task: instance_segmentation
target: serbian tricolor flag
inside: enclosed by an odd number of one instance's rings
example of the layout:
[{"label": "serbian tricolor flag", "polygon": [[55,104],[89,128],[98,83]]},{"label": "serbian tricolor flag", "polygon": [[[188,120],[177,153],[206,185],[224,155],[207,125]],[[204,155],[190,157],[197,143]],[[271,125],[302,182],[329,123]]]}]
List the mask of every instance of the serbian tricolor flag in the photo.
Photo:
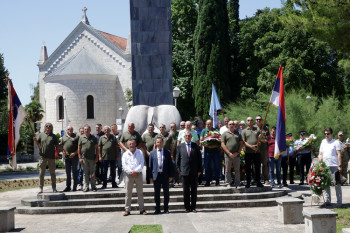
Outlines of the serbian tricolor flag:
[{"label": "serbian tricolor flag", "polygon": [[215,88],[214,84],[212,84],[212,88],[211,103],[210,107],[209,114],[213,119],[213,127],[215,128],[217,124],[218,120],[217,119],[217,111],[221,109],[221,105]]},{"label": "serbian tricolor flag", "polygon": [[274,155],[275,159],[278,159],[281,154],[286,153],[286,129],[285,124],[286,120],[285,107],[284,88],[283,83],[283,73],[282,75],[283,70],[282,66],[280,66],[274,86],[270,100],[271,101],[269,102],[279,109],[278,110],[277,122],[276,131],[275,148]]},{"label": "serbian tricolor flag", "polygon": [[26,116],[26,113],[13,87],[11,80],[7,77],[8,93],[8,103],[9,119],[8,138],[7,159],[10,160],[10,164],[15,170],[17,166],[16,161],[16,147],[19,141],[20,137],[20,128]]}]

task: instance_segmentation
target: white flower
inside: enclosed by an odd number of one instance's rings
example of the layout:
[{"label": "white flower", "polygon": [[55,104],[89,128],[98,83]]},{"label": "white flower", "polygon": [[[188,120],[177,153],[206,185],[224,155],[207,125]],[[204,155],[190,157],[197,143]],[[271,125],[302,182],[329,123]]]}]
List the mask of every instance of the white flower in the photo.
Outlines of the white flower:
[{"label": "white flower", "polygon": [[311,139],[316,140],[318,138],[314,135],[316,134],[313,134],[309,135],[308,139]]}]

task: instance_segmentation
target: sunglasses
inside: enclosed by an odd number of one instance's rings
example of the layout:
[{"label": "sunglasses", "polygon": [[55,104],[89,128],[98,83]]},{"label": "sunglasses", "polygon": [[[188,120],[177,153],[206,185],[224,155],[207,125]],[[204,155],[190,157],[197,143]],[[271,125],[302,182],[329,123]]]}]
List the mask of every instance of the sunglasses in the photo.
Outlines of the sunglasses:
[{"label": "sunglasses", "polygon": [[331,133],[324,133],[324,135],[331,135]]},{"label": "sunglasses", "polygon": [[249,121],[254,121],[252,120],[246,120]]},{"label": "sunglasses", "polygon": [[256,121],[261,121],[263,119],[256,119]]}]

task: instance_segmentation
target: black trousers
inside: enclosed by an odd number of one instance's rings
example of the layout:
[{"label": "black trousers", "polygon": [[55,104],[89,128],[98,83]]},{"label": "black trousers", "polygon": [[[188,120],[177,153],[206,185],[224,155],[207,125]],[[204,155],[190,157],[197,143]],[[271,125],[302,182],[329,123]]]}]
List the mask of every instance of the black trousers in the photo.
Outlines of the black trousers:
[{"label": "black trousers", "polygon": [[103,169],[102,162],[98,161],[96,164],[95,169],[95,173],[96,181],[98,182],[102,182],[103,180]]},{"label": "black trousers", "polygon": [[154,192],[155,194],[154,198],[156,205],[155,211],[160,211],[160,192],[161,188],[163,189],[164,199],[164,211],[168,211],[169,195],[169,177],[165,175],[163,174],[165,173],[158,173],[157,178],[158,179],[154,180]]},{"label": "black trousers", "polygon": [[250,185],[251,179],[252,164],[254,164],[255,172],[255,176],[254,178],[257,183],[261,182],[260,181],[260,169],[261,165],[260,158],[260,153],[246,153],[245,161],[245,165],[246,173],[247,184]]},{"label": "black trousers", "polygon": [[197,186],[198,178],[197,174],[191,174],[191,173],[187,176],[183,176],[183,186],[184,202],[185,210],[196,209],[197,193]]},{"label": "black trousers", "polygon": [[284,156],[286,157],[282,157],[281,165],[283,174],[282,176],[283,180],[283,184],[287,184],[287,180],[288,166],[287,159],[288,161],[288,156]]},{"label": "black trousers", "polygon": [[306,167],[306,174],[308,174],[311,164],[312,161],[311,156],[311,151],[310,153],[302,154],[298,154],[298,160],[299,170],[300,178],[300,182],[304,182],[304,178],[305,174],[304,167]]},{"label": "black trousers", "polygon": [[293,158],[292,155],[289,159],[289,175],[290,173],[289,178],[291,183],[295,182],[294,181],[294,172],[296,164],[296,157]]}]

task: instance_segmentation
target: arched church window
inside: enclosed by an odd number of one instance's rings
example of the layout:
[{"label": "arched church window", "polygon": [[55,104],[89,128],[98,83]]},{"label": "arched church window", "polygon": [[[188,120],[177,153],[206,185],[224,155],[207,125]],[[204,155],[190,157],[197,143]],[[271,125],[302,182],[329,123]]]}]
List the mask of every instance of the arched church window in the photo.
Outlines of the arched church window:
[{"label": "arched church window", "polygon": [[87,119],[93,119],[94,117],[94,99],[92,95],[88,95],[87,98]]},{"label": "arched church window", "polygon": [[64,119],[64,101],[62,96],[61,95],[58,99],[58,119],[60,120]]}]

